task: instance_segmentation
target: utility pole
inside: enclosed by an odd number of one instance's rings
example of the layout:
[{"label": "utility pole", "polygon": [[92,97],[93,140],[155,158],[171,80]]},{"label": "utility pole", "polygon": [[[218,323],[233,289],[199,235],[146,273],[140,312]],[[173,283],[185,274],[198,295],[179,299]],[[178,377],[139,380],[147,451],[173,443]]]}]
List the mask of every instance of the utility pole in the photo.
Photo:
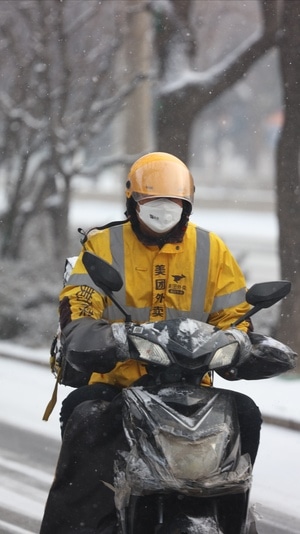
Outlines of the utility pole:
[{"label": "utility pole", "polygon": [[126,72],[126,77],[128,81],[132,80],[137,76],[141,76],[143,79],[139,81],[131,94],[126,101],[124,111],[124,131],[123,144],[125,153],[130,154],[138,154],[153,150],[155,145],[154,134],[153,91],[153,80],[151,75],[153,72],[153,43],[152,14],[147,8],[148,0],[126,0],[125,10],[126,32],[124,50],[124,60]]}]

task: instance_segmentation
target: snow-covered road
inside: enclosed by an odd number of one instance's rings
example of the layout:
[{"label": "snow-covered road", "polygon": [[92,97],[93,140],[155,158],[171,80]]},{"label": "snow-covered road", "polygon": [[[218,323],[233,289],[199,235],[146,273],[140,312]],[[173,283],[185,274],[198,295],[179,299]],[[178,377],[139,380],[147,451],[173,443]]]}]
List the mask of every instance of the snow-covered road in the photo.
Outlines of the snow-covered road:
[{"label": "snow-covered road", "polygon": [[[22,430],[30,430],[41,437],[44,448],[48,440],[49,447],[56,443],[58,452],[60,438],[58,418],[59,406],[70,388],[60,387],[58,403],[48,423],[41,420],[43,411],[51,395],[54,381],[49,370],[43,366],[17,361],[13,356],[24,352],[24,359],[28,356],[27,350],[1,341],[0,351],[11,356],[0,360],[1,369],[0,382],[0,423],[9,424]],[[293,431],[263,424],[260,447],[254,471],[254,481],[251,501],[259,506],[264,505],[288,516],[294,516],[291,529],[286,532],[300,533],[300,511],[299,506],[300,484],[300,432]],[[50,465],[42,468],[40,461],[44,449],[33,449],[29,451],[30,465],[24,464],[24,458],[16,458],[11,450],[9,458],[3,455],[3,448],[0,444],[0,469],[1,473],[0,508],[10,509],[21,514],[28,513],[36,522],[42,517],[43,509],[55,464],[56,444],[52,453]],[[300,379],[283,377],[262,381],[248,382],[244,381],[234,384],[235,388],[251,396],[261,408],[263,413],[300,421]],[[46,351],[32,351],[32,356],[38,360],[43,357],[47,361],[48,356]],[[0,533],[18,532],[2,528],[0,519]],[[217,385],[223,387],[229,384],[219,378]],[[19,479],[21,470],[25,478],[20,485]],[[9,485],[4,469],[10,473]],[[19,534],[27,534],[31,531],[25,530]],[[45,448],[45,458],[50,456]]]}]

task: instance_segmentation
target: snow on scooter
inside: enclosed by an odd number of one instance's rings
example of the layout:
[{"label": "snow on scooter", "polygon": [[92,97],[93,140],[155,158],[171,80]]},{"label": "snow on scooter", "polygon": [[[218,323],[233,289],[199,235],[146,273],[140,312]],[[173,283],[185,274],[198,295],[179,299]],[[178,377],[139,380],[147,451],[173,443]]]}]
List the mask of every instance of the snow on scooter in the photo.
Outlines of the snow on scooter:
[{"label": "snow on scooter", "polygon": [[[241,454],[241,442],[238,419],[233,391],[199,385],[204,375],[215,370],[226,370],[233,375],[237,375],[238,345],[237,341],[211,325],[187,318],[135,325],[130,316],[113,294],[122,288],[123,282],[119,274],[112,266],[90,252],[84,252],[83,262],[92,280],[114,303],[124,314],[131,359],[146,362],[150,379],[147,386],[132,386],[123,390],[123,425],[129,450],[119,451],[115,459],[114,478],[115,503],[118,519],[116,531],[121,534],[244,534],[250,531],[248,516],[249,493],[252,479],[252,468],[249,454]],[[290,348],[268,337],[251,333],[252,350],[248,361],[244,362],[243,378],[256,379],[274,376],[294,368],[296,355]],[[233,327],[263,308],[268,308],[286,296],[290,290],[290,281],[277,281],[253,285],[247,292],[247,300],[254,308],[236,322]],[[79,371],[86,363],[73,357],[68,362]]]}]

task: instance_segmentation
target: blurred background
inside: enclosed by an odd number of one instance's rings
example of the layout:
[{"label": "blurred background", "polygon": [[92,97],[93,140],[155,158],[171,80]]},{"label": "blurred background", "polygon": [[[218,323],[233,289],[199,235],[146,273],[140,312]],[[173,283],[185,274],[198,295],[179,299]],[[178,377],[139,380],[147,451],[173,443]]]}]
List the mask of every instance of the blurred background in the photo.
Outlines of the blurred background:
[{"label": "blurred background", "polygon": [[[249,280],[286,278],[292,281],[292,293],[274,313],[263,318],[261,327],[299,352],[300,270],[299,150],[300,146],[300,0],[84,0],[0,0],[0,254],[0,338],[36,348],[49,345],[56,329],[58,294],[61,288],[65,257],[79,253],[80,237],[75,230],[122,219],[125,207],[124,184],[129,167],[141,154],[155,150],[171,152],[187,163],[195,179],[196,191],[194,218],[198,224],[218,232],[232,248]],[[249,262],[249,249],[255,251]]]}]

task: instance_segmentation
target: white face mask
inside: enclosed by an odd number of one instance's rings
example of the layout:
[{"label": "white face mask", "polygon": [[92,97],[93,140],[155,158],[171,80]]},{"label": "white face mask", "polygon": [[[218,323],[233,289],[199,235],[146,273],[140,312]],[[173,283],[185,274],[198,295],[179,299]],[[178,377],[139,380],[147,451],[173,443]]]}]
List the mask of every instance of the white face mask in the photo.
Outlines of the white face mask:
[{"label": "white face mask", "polygon": [[164,233],[170,230],[180,221],[183,207],[168,199],[161,198],[150,201],[144,204],[139,204],[140,211],[138,213],[140,219],[148,228],[157,233]]}]

